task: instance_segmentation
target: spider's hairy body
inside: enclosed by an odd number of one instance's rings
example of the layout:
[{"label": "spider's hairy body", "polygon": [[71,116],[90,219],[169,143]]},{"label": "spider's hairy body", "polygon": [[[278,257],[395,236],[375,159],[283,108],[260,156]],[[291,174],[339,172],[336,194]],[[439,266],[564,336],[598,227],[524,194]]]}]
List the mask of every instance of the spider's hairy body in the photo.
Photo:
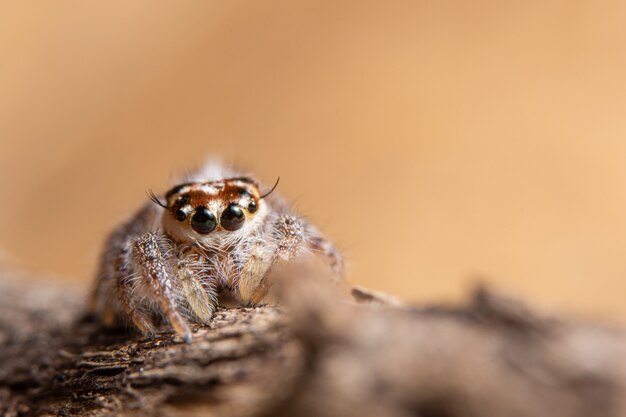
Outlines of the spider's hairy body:
[{"label": "spider's hairy body", "polygon": [[310,223],[294,214],[285,202],[274,194],[261,195],[258,183],[253,179],[219,164],[211,163],[167,191],[162,198],[154,196],[130,219],[115,229],[106,242],[92,300],[92,309],[107,325],[125,317],[142,333],[152,337],[155,333],[154,318],[161,315],[186,342],[191,340],[190,322],[208,323],[217,307],[219,292],[229,290],[243,305],[257,305],[266,301],[273,279],[283,266],[315,259],[328,267],[331,276],[338,282],[342,277],[342,260],[340,254]]}]

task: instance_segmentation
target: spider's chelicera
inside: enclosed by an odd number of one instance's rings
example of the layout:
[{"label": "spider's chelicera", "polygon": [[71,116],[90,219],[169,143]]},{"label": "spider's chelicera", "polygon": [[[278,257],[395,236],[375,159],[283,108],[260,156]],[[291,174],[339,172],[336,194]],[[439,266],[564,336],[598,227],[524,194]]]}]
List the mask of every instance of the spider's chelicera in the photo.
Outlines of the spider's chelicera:
[{"label": "spider's chelicera", "polygon": [[208,323],[216,309],[219,292],[227,288],[243,305],[257,305],[264,301],[271,286],[272,278],[284,264],[315,258],[328,266],[336,281],[340,281],[342,273],[342,258],[336,249],[307,221],[295,215],[284,201],[273,192],[277,183],[263,195],[257,181],[217,164],[209,164],[185,181],[167,191],[162,198],[150,193],[150,200],[128,221],[116,228],[106,242],[92,300],[92,310],[108,325],[125,316],[144,334],[152,337],[155,333],[154,318],[162,315],[185,341],[191,341],[189,322]]}]

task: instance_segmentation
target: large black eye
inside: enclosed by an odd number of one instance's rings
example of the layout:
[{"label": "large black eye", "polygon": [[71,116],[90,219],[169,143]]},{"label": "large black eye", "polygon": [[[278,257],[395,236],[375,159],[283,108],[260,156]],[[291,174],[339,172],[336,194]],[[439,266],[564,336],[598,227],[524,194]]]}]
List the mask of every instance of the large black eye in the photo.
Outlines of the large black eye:
[{"label": "large black eye", "polygon": [[205,207],[198,207],[195,212],[191,219],[191,224],[193,229],[197,232],[203,234],[207,234],[211,232],[215,229],[216,225],[216,218],[214,214]]},{"label": "large black eye", "polygon": [[175,215],[176,219],[180,222],[183,222],[186,218],[187,215],[184,210],[180,209],[178,209],[177,211],[176,209]]},{"label": "large black eye", "polygon": [[223,212],[221,218],[221,224],[224,229],[232,231],[237,230],[241,228],[245,220],[244,214],[242,209],[236,203],[231,203]]}]

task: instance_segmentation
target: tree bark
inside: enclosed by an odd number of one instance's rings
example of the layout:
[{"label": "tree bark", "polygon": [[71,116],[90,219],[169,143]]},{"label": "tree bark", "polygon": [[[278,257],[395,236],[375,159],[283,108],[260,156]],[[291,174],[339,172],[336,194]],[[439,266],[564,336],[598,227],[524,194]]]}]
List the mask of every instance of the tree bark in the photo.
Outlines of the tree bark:
[{"label": "tree bark", "polygon": [[252,308],[220,308],[209,326],[195,326],[193,343],[185,344],[164,327],[155,340],[146,340],[130,331],[108,331],[83,318],[83,295],[80,291],[57,288],[44,281],[25,280],[15,271],[0,271],[0,412],[7,416],[397,416],[447,417],[462,416],[626,416],[626,333],[623,328],[572,318],[557,317],[533,312],[520,303],[479,288],[459,306],[404,306],[388,297],[361,290],[353,291],[357,302],[346,301],[330,290],[306,279],[283,282],[279,291],[283,305]]}]

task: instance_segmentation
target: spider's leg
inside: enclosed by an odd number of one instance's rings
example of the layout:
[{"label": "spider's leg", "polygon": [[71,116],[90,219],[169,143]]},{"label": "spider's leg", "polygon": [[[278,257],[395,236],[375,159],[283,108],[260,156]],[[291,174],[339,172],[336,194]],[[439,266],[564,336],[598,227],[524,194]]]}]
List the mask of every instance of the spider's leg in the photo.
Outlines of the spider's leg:
[{"label": "spider's leg", "polygon": [[103,295],[105,283],[104,273],[101,270],[97,275],[97,280],[96,284],[92,289],[89,295],[87,303],[87,308],[88,314],[93,315],[97,315],[100,309],[100,300],[105,296]]},{"label": "spider's leg", "polygon": [[[237,282],[238,294],[240,301],[244,304],[252,304],[259,301],[252,301],[262,296],[267,292],[264,286],[265,273],[268,268],[268,264],[265,259],[264,255],[266,242],[260,238],[252,243],[250,256],[242,268]],[[262,294],[254,295],[261,289]]]},{"label": "spider's leg", "polygon": [[284,263],[290,261],[295,258],[302,246],[304,239],[304,227],[298,219],[292,216],[281,216],[272,224],[272,229],[278,239],[278,243],[271,257],[268,268],[263,255],[263,245],[262,241],[256,242],[252,254],[242,270],[238,284],[240,300],[246,304],[259,304],[267,294],[271,285],[269,278],[273,271]]},{"label": "spider's leg", "polygon": [[[115,273],[117,277],[117,297],[121,307],[139,330],[142,333],[152,339],[156,333],[152,320],[146,311],[141,308],[133,296],[133,292],[137,283],[134,275],[135,269],[135,259],[132,257],[130,246],[123,249],[115,261]],[[107,315],[105,309],[104,321]]]},{"label": "spider's leg", "polygon": [[126,265],[126,261],[120,263],[119,258],[124,256],[124,248],[128,241],[121,231],[118,230],[108,237],[98,270],[96,283],[91,292],[88,301],[87,308],[89,313],[95,316],[99,316],[104,324],[110,326],[114,324],[116,317],[116,308],[117,304],[116,295],[116,285],[118,277],[123,276],[124,272],[120,268],[121,265]]},{"label": "spider's leg", "polygon": [[98,275],[96,287],[95,285],[88,299],[87,310],[88,314],[96,317],[100,317],[101,322],[106,326],[113,326],[116,320],[115,283],[115,271],[108,275],[102,268]]},{"label": "spider's leg", "polygon": [[189,305],[190,309],[200,322],[207,324],[212,317],[217,306],[217,295],[216,286],[214,280],[207,269],[208,268],[201,260],[197,254],[192,253],[183,256],[178,262],[177,269],[177,273],[183,295]]},{"label": "spider's leg", "polygon": [[[117,293],[119,302],[121,307],[141,333],[152,339],[155,337],[156,333],[154,325],[148,313],[142,309],[140,307],[135,301],[132,295],[132,285],[128,276],[118,280],[117,287]],[[107,319],[105,315],[103,320]]]},{"label": "spider's leg", "polygon": [[344,267],[343,257],[342,257],[340,252],[335,248],[331,242],[327,239],[314,227],[310,225],[306,225],[306,246],[315,254],[323,258],[330,267],[336,280],[340,281],[343,275]]},{"label": "spider's leg", "polygon": [[169,321],[173,328],[186,342],[190,342],[192,337],[190,328],[187,323],[179,313],[175,299],[175,283],[167,270],[168,261],[164,254],[165,250],[161,246],[162,239],[158,233],[151,232],[145,234],[134,241],[133,246],[133,253],[136,266],[141,277],[145,279],[148,288],[159,305],[164,315]]}]

